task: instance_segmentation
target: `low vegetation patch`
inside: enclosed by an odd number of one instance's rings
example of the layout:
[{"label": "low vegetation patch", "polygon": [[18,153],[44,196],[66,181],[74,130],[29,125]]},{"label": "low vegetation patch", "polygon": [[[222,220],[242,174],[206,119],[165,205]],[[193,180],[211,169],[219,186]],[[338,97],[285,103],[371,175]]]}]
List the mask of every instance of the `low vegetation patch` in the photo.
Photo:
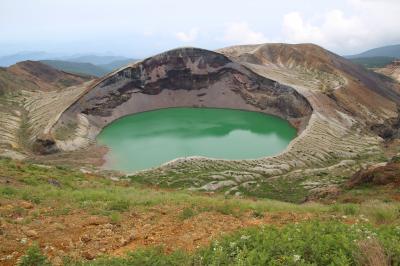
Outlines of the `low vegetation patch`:
[{"label": "low vegetation patch", "polygon": [[[6,258],[17,249],[19,256],[13,255],[13,263],[18,261],[23,265],[47,265],[55,259],[45,246],[53,239],[45,239],[49,226],[56,236],[69,233],[74,245],[83,245],[64,253],[65,265],[365,265],[379,257],[381,261],[386,260],[394,265],[399,265],[400,215],[400,205],[397,201],[370,200],[357,203],[340,203],[330,204],[312,203],[296,204],[267,199],[252,199],[238,198],[217,194],[207,195],[197,192],[147,187],[129,180],[114,181],[99,175],[81,172],[68,167],[50,167],[0,158],[0,225],[5,226],[0,237],[0,242],[5,243],[0,249],[0,259]],[[182,251],[175,247],[175,241],[165,242],[159,240],[171,238],[171,234],[175,235],[185,224],[189,233],[179,235],[179,247],[184,249],[188,242],[193,243],[193,248]],[[104,239],[97,233],[108,234],[114,246],[108,245],[106,251],[91,253],[94,247]],[[106,256],[126,246],[122,253],[134,250],[128,255],[116,258]],[[230,234],[222,238],[217,234],[205,232],[220,221],[217,231]],[[74,218],[76,224],[82,224],[82,228],[71,227],[69,218]],[[254,226],[232,234],[236,230],[244,226]],[[155,240],[151,240],[155,231],[161,234]],[[199,245],[194,240],[197,236],[203,239]],[[12,230],[14,238],[5,238]],[[45,220],[48,227],[38,227]],[[35,240],[39,245],[28,248]],[[74,230],[80,230],[76,240]],[[213,219],[211,224],[207,224],[208,218]],[[172,225],[174,230],[165,230]],[[197,233],[198,225],[203,229]],[[89,220],[81,223],[80,218]],[[86,262],[83,258],[91,258]]]},{"label": "low vegetation patch", "polygon": [[38,245],[36,243],[29,247],[25,255],[21,257],[19,263],[18,261],[18,266],[51,266],[51,264],[47,258],[42,252]]},{"label": "low vegetation patch", "polygon": [[149,249],[140,249],[121,258],[104,257],[94,261],[67,261],[67,265],[153,265],[262,265],[400,265],[400,248],[398,244],[400,240],[400,226],[373,227],[367,224],[358,224],[348,225],[336,221],[328,222],[317,222],[313,221],[287,225],[282,227],[271,226],[250,228],[214,241],[211,245],[192,254],[179,251],[167,255],[160,247]]}]

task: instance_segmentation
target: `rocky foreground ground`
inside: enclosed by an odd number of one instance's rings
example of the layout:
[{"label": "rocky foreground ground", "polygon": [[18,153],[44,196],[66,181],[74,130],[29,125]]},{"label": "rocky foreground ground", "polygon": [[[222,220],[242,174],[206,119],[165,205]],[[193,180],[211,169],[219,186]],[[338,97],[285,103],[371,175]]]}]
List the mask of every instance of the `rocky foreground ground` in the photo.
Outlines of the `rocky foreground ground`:
[{"label": "rocky foreground ground", "polygon": [[[397,160],[388,164],[387,182],[375,181],[384,179],[382,174],[362,182],[358,180],[375,175],[372,169],[369,173],[360,173],[339,192],[327,194],[324,200],[311,199],[306,203],[300,205],[268,200],[252,199],[243,199],[215,194],[192,193],[144,186],[124,177],[119,178],[86,173],[65,167],[52,167],[3,159],[0,159],[0,252],[0,265],[13,265],[24,260],[28,248],[37,245],[50,262],[55,265],[79,265],[85,261],[102,265],[126,265],[122,264],[111,264],[113,260],[123,260],[130,251],[139,256],[143,251],[148,262],[141,262],[139,258],[127,265],[166,265],[156,259],[169,260],[156,257],[181,252],[186,259],[168,265],[191,265],[190,258],[209,246],[212,241],[219,241],[228,235],[239,231],[243,235],[250,234],[246,230],[252,228],[259,230],[265,226],[282,229],[294,224],[318,228],[330,222],[329,228],[351,225],[356,227],[375,228],[367,230],[399,230],[389,238],[383,233],[372,235],[374,242],[366,243],[365,250],[360,249],[360,254],[375,248],[379,249],[379,256],[385,260],[400,261],[400,252],[396,248],[395,237],[400,239],[399,222],[400,200],[398,186],[399,182],[400,164]],[[333,232],[333,239],[327,245],[342,251],[347,250],[340,245],[347,245],[338,232]],[[308,254],[294,246],[295,253],[310,262],[316,259],[315,254]],[[323,233],[319,232],[313,241],[323,241]],[[356,261],[358,257],[354,254],[345,256],[348,260]],[[357,237],[358,241],[368,240],[367,235]],[[109,256],[106,262],[100,263],[103,256]],[[159,249],[156,254],[151,253],[154,248]],[[286,254],[277,252],[277,258]],[[280,243],[273,243],[278,249]],[[282,248],[287,244],[282,241]],[[325,260],[330,262],[334,257]]]}]

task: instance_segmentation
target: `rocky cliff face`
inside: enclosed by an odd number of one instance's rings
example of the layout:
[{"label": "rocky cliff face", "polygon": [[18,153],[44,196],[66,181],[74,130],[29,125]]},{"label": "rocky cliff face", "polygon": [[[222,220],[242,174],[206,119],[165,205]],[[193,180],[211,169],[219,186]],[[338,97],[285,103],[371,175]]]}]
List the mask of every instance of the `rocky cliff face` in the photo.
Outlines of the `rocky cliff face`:
[{"label": "rocky cliff face", "polygon": [[[257,75],[252,71],[221,54],[196,48],[184,48],[170,51],[150,58],[120,70],[102,79],[77,101],[64,112],[54,129],[54,132],[62,131],[79,118],[88,126],[79,137],[83,139],[93,140],[95,136],[105,125],[122,116],[144,111],[170,107],[210,107],[242,109],[267,113],[276,115],[288,120],[301,130],[304,128],[312,112],[312,108],[306,99],[294,89],[267,78]],[[73,140],[57,141],[60,149],[75,149],[79,141]],[[75,141],[73,145],[71,141]]]}]

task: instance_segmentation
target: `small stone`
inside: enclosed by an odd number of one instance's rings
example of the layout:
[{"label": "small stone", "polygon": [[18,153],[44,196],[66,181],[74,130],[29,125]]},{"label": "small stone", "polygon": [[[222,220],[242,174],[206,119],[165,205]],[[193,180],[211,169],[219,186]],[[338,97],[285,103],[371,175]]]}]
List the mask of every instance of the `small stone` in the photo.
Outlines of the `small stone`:
[{"label": "small stone", "polygon": [[91,241],[91,237],[89,235],[85,234],[86,235],[81,236],[81,241],[85,243],[87,243]]},{"label": "small stone", "polygon": [[83,257],[88,260],[93,260],[96,256],[95,252],[92,250],[86,250],[88,251],[84,251],[82,254]]},{"label": "small stone", "polygon": [[62,259],[58,256],[56,256],[52,261],[53,265],[60,266],[58,265],[63,265],[63,263]]},{"label": "small stone", "polygon": [[26,201],[22,201],[20,204],[21,207],[27,209],[32,209],[34,207],[32,203]]},{"label": "small stone", "polygon": [[80,168],[80,171],[85,174],[93,173],[91,171],[84,168]]},{"label": "small stone", "polygon": [[110,229],[102,229],[104,230],[99,230],[97,234],[97,236],[103,238],[101,237],[105,237],[113,235],[113,231]]},{"label": "small stone", "polygon": [[105,229],[112,229],[115,227],[111,224],[109,223],[107,224],[106,224],[102,227]]},{"label": "small stone", "polygon": [[56,187],[61,187],[61,185],[59,181],[55,179],[52,178],[48,180],[48,183]]},{"label": "small stone", "polygon": [[105,218],[95,217],[97,216],[92,216],[88,218],[85,224],[88,225],[97,225],[104,224],[105,222]]},{"label": "small stone", "polygon": [[120,180],[120,178],[118,177],[110,177],[111,180],[115,182],[121,181]]},{"label": "small stone", "polygon": [[37,231],[36,231],[32,229],[33,230],[29,230],[25,231],[25,234],[29,237],[33,238],[37,238],[38,236],[38,235]]},{"label": "small stone", "polygon": [[124,246],[130,242],[126,239],[125,238],[121,238],[119,242],[120,242],[120,244]]},{"label": "small stone", "polygon": [[27,243],[27,238],[22,238],[20,241],[20,243],[25,244]]},{"label": "small stone", "polygon": [[53,224],[54,228],[56,228],[58,230],[64,230],[66,228],[63,224],[59,223],[55,223]]},{"label": "small stone", "polygon": [[152,227],[151,226],[150,224],[146,224],[143,226],[143,230],[148,230]]},{"label": "small stone", "polygon": [[129,241],[132,241],[136,239],[136,235],[134,231],[132,230],[130,234],[129,235]]}]

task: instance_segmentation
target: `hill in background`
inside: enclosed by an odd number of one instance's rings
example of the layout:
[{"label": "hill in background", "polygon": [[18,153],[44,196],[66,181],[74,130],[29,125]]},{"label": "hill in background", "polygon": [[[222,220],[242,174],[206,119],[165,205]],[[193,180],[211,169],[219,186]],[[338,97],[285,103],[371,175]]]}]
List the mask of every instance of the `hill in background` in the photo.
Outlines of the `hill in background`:
[{"label": "hill in background", "polygon": [[370,57],[368,58],[375,57],[391,57],[400,58],[400,44],[396,45],[393,45],[380,47],[368,50],[359,54],[348,56],[346,57],[349,58],[365,58]]},{"label": "hill in background", "polygon": [[108,69],[103,68],[99,66],[97,66],[91,63],[83,63],[66,61],[56,60],[43,60],[39,62],[41,62],[56,69],[71,73],[81,74],[85,75],[94,76],[98,77],[104,75],[109,72]]},{"label": "hill in background", "polygon": [[134,59],[122,59],[120,60],[112,61],[108,63],[102,64],[97,65],[93,63],[83,62],[70,61],[54,60],[43,60],[39,62],[41,62],[54,68],[63,71],[71,73],[80,74],[91,76],[99,77],[104,75],[114,70],[126,65],[135,61]]},{"label": "hill in background", "polygon": [[37,61],[23,61],[6,68],[0,68],[0,95],[7,93],[13,93],[21,91],[21,89],[28,91],[50,91],[63,89],[67,87],[81,84],[91,79],[88,77],[57,70],[47,65]]},{"label": "hill in background", "polygon": [[22,61],[39,61],[58,70],[76,74],[80,74],[98,77],[102,76],[116,69],[136,61],[135,59],[119,56],[86,55],[70,56],[61,56],[44,52],[22,52],[16,54],[0,57],[0,66],[7,67]]},{"label": "hill in background", "polygon": [[355,63],[363,66],[367,68],[380,68],[385,66],[391,63],[395,59],[400,57],[400,45],[392,45],[371,49],[366,51],[359,54],[347,56],[346,57]]}]

